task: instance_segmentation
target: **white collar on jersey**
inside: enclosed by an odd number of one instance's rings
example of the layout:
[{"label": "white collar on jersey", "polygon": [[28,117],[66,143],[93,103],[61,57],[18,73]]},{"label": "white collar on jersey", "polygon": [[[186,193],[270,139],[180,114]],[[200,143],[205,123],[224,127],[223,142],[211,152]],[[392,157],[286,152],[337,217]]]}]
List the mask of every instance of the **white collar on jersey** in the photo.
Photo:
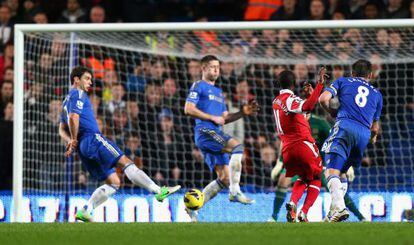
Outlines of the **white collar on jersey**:
[{"label": "white collar on jersey", "polygon": [[289,89],[282,89],[281,91],[280,89],[280,94],[288,93],[293,95],[295,93]]}]

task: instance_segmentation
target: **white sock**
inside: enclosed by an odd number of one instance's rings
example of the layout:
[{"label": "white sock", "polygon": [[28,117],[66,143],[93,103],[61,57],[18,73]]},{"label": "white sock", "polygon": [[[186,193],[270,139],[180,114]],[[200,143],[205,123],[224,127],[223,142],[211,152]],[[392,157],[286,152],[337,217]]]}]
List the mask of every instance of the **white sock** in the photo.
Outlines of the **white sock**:
[{"label": "white sock", "polygon": [[204,204],[215,197],[221,190],[225,188],[225,185],[219,180],[215,180],[211,182],[203,189],[204,199]]},{"label": "white sock", "polygon": [[345,203],[344,201],[342,187],[341,182],[338,176],[336,176],[332,175],[328,177],[328,180],[327,185],[331,195],[332,199],[332,205],[333,207],[338,209],[341,210],[345,208]]},{"label": "white sock", "polygon": [[241,163],[242,158],[242,154],[236,153],[238,154],[232,154],[229,165],[230,173],[230,179],[229,177],[230,187],[229,185],[230,194],[235,195],[240,192],[240,188],[239,184],[241,175],[242,164]]},{"label": "white sock", "polygon": [[147,174],[135,166],[135,164],[131,163],[125,166],[123,170],[125,174],[132,183],[141,187],[145,188],[149,191],[153,193],[159,193],[160,191],[160,187],[156,184],[154,182],[151,178],[149,178]]},{"label": "white sock", "polygon": [[104,184],[96,189],[92,194],[88,201],[87,207],[87,211],[90,213],[97,207],[101,204],[103,203],[118,190],[118,187],[112,186],[113,185]]},{"label": "white sock", "polygon": [[348,189],[348,182],[347,178],[342,178],[340,179],[342,188],[341,187],[343,194],[343,198],[346,194]]}]

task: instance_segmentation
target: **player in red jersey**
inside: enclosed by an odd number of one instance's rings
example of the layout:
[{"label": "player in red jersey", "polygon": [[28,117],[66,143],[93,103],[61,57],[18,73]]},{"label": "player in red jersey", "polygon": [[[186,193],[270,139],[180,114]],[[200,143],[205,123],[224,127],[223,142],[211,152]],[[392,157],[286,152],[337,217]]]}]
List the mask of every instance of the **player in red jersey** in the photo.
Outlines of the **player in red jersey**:
[{"label": "player in red jersey", "polygon": [[294,94],[295,84],[295,75],[290,71],[284,71],[280,73],[278,80],[282,89],[279,95],[273,100],[273,107],[276,126],[276,130],[282,141],[282,154],[284,165],[286,169],[286,177],[292,177],[295,175],[301,176],[294,184],[290,201],[286,205],[288,222],[295,222],[297,214],[296,209],[297,204],[306,189],[308,189],[305,201],[301,211],[298,215],[298,220],[302,222],[307,222],[307,212],[319,195],[321,184],[322,161],[314,139],[311,134],[311,129],[306,114],[313,110],[324,87],[324,83],[326,79],[325,69],[323,66],[318,73],[318,81],[314,90],[309,84],[305,90],[308,98],[304,100]]}]

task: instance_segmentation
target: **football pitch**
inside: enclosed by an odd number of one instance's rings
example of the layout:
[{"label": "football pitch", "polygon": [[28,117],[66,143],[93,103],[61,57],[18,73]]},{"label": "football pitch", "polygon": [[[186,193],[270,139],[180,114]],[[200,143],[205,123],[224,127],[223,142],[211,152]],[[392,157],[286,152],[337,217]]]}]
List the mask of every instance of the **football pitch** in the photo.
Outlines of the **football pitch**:
[{"label": "football pitch", "polygon": [[10,224],[2,223],[0,227],[0,234],[1,244],[86,244],[90,245],[117,244],[184,245],[221,244],[225,245],[238,244],[284,244],[288,245],[297,244],[307,245],[314,244],[349,244],[353,245],[368,244],[414,244],[414,223],[408,223],[309,223],[305,224],[301,223],[292,224],[280,223],[105,223],[64,223],[42,224],[38,223],[22,224]]}]

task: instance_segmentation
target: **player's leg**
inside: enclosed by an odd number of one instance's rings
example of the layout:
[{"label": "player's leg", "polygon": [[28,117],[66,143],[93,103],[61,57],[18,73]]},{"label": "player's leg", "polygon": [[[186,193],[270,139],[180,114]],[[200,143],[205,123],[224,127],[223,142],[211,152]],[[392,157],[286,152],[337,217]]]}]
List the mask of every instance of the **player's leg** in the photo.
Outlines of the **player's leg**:
[{"label": "player's leg", "polygon": [[293,186],[291,195],[290,200],[286,205],[287,216],[287,221],[290,222],[296,222],[297,210],[297,205],[307,187],[307,183],[300,178],[295,181]]},{"label": "player's leg", "polygon": [[222,190],[228,187],[229,185],[229,169],[228,165],[216,165],[214,168],[217,175],[217,179],[211,182],[203,189],[204,199],[204,204],[205,204],[212,199]]},{"label": "player's leg", "polygon": [[307,215],[309,210],[313,205],[319,195],[321,186],[321,182],[320,175],[316,179],[309,181],[307,181],[308,186],[306,198],[302,207],[301,211],[298,216],[298,220],[301,222],[308,222]]},{"label": "player's leg", "polygon": [[119,189],[121,183],[119,178],[117,174],[115,173],[111,173],[107,178],[105,181],[105,184],[97,188],[92,194],[88,201],[88,204],[83,209],[78,211],[76,214],[76,219],[79,220],[86,222],[91,222],[93,221],[92,214],[93,214],[93,210],[103,203]]},{"label": "player's leg", "polygon": [[229,164],[229,175],[230,173],[229,180],[229,197],[230,201],[240,202],[244,204],[250,204],[254,203],[254,200],[247,197],[241,192],[239,183],[240,183],[241,174],[242,168],[242,160],[244,148],[243,145],[233,138],[230,138],[223,149],[223,152],[231,153],[231,156]]},{"label": "player's leg", "polygon": [[123,171],[130,181],[134,184],[144,188],[153,193],[156,194],[155,196],[158,201],[163,201],[167,197],[172,194],[178,191],[182,187],[178,185],[173,187],[164,187],[166,186],[161,187],[156,184],[145,172],[140,169],[127,157],[124,154],[117,162],[118,166],[122,167]]},{"label": "player's leg", "polygon": [[332,206],[332,215],[330,221],[337,222],[347,219],[349,217],[349,213],[346,209],[344,198],[344,194],[343,187],[342,183],[340,179],[341,170],[345,163],[346,159],[340,155],[336,153],[327,153],[325,156],[326,161],[328,164],[328,168],[325,173],[327,180],[327,184],[329,191],[331,195],[332,201],[331,208]]},{"label": "player's leg", "polygon": [[280,209],[285,201],[287,193],[288,188],[292,181],[292,178],[288,177],[286,177],[285,170],[281,170],[283,171],[279,176],[277,187],[275,192],[275,196],[273,204],[273,208],[272,219],[277,222],[277,217],[280,210]]}]

